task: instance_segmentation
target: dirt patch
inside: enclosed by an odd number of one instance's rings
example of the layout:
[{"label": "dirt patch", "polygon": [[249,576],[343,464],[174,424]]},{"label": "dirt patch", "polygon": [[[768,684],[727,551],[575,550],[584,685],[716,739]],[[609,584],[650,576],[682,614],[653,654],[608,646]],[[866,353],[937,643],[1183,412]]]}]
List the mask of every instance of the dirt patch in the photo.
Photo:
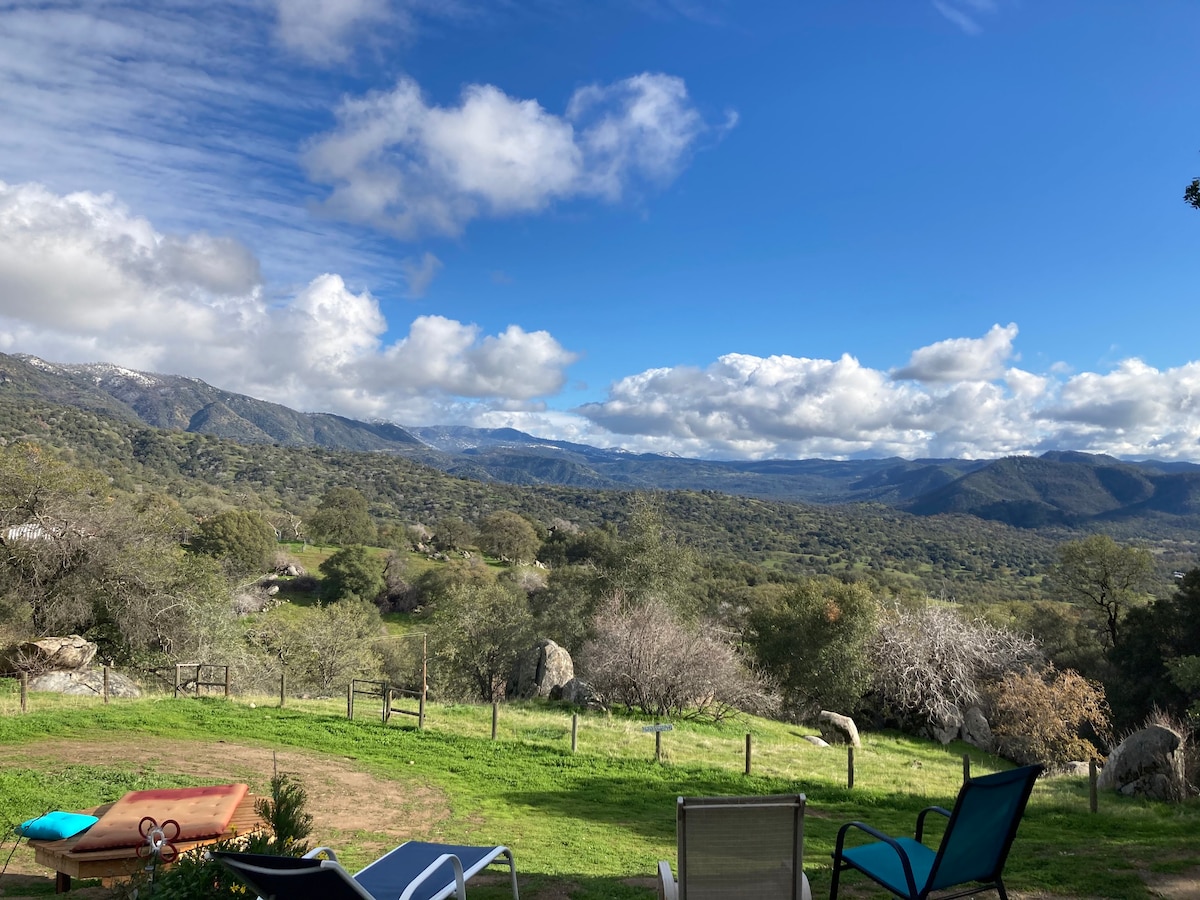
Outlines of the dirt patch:
[{"label": "dirt patch", "polygon": [[1152,896],[1163,898],[1167,900],[1192,900],[1200,896],[1200,867],[1191,867],[1183,872],[1169,875],[1146,873],[1142,876],[1145,883]]},{"label": "dirt patch", "polygon": [[[313,842],[337,848],[348,846],[352,834],[355,853],[364,863],[406,840],[436,839],[437,826],[448,817],[448,802],[442,791],[419,782],[382,779],[362,769],[354,759],[309,753],[292,749],[276,750],[222,741],[190,741],[182,746],[166,738],[140,738],[133,740],[52,741],[0,747],[0,764],[51,770],[77,764],[131,768],[141,772],[184,775],[215,783],[245,781],[256,794],[268,793],[274,768],[299,775],[309,797],[308,810],[314,817]],[[33,852],[23,844],[13,856],[0,883],[0,889],[6,897],[45,895],[47,881],[53,894],[53,874],[36,864]],[[86,900],[87,893],[71,891],[76,900]]]}]

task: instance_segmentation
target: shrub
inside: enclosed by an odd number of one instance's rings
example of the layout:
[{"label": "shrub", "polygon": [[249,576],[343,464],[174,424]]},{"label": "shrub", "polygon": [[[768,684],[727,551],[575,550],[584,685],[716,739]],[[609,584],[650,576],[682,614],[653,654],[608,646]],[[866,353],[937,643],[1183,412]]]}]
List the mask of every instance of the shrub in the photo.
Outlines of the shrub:
[{"label": "shrub", "polygon": [[874,631],[877,605],[869,590],[863,584],[847,584],[826,576],[807,580],[777,597],[769,596],[751,615],[752,640],[759,662],[781,682],[788,712],[800,719],[811,719],[823,708],[852,714],[872,681],[866,660],[866,644]]},{"label": "shrub", "polygon": [[354,545],[338,551],[321,563],[319,569],[323,577],[321,592],[325,600],[337,600],[352,594],[371,601],[385,589],[384,571],[385,565],[383,560],[373,555],[362,545]]},{"label": "shrub", "polygon": [[581,663],[587,681],[607,700],[656,717],[709,718],[719,720],[740,709],[766,714],[777,706],[777,700],[764,679],[744,664],[729,640],[704,622],[684,623],[663,601],[651,600],[637,606],[623,607],[615,595],[602,606],[593,623],[593,636],[584,646]]},{"label": "shrub", "polygon": [[1008,672],[995,687],[995,697],[991,705],[991,724],[1001,755],[1020,764],[1043,762],[1052,768],[1060,768],[1070,761],[1098,758],[1103,755],[1083,733],[1086,728],[1097,736],[1107,737],[1109,724],[1108,709],[1102,686],[1070,670],[1059,672],[1050,666],[1040,672],[1029,667],[1021,672]]},{"label": "shrub", "polygon": [[968,707],[985,704],[985,689],[1010,672],[1020,672],[1043,661],[1034,639],[993,626],[982,620],[967,621],[953,608],[929,605],[911,608],[895,605],[882,615],[868,654],[873,677],[870,698],[881,717],[913,731],[956,719]]}]

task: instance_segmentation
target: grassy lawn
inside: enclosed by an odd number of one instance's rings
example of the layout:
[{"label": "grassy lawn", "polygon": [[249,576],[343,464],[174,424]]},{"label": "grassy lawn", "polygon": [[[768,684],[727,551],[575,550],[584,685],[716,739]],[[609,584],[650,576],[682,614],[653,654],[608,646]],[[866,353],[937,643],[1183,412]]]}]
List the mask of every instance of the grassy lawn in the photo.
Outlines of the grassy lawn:
[{"label": "grassy lawn", "polygon": [[[571,711],[533,704],[502,705],[496,742],[492,742],[489,707],[432,704],[425,732],[407,717],[383,726],[373,710],[347,722],[343,701],[291,701],[282,711],[268,698],[212,699],[119,701],[108,705],[34,694],[31,713],[18,713],[12,683],[0,684],[0,748],[18,761],[0,768],[0,820],[13,823],[51,808],[80,808],[118,797],[129,789],[187,783],[167,759],[149,767],[133,752],[124,764],[25,767],[20,762],[19,748],[98,735],[109,741],[126,736],[132,752],[141,740],[169,741],[183,758],[191,749],[214,741],[300,750],[351,761],[400,799],[419,788],[436,789],[447,807],[430,840],[505,843],[516,852],[524,897],[648,898],[649,887],[625,880],[653,876],[657,859],[675,859],[674,802],[677,795],[746,794],[804,791],[808,797],[805,863],[816,897],[828,893],[830,853],[839,824],[857,818],[894,833],[910,833],[918,809],[932,803],[950,805],[961,781],[965,744],[945,747],[894,734],[867,734],[855,757],[855,788],[848,790],[846,750],[818,748],[801,738],[812,730],[753,718],[717,725],[681,723],[664,737],[665,761],[654,762],[654,739],[640,719],[599,714],[580,715],[578,753],[570,753]],[[1086,778],[1052,778],[1038,784],[1007,868],[1008,885],[1018,893],[1071,897],[1137,898],[1155,896],[1145,887],[1145,876],[1200,867],[1200,804],[1165,806],[1103,795],[1099,815],[1089,814]],[[338,835],[338,849],[352,869],[370,860],[349,835]],[[972,772],[979,774],[1005,767],[1001,761],[971,750]],[[744,775],[746,733],[752,735],[754,775]],[[471,896],[503,897],[503,887],[486,887]]]}]

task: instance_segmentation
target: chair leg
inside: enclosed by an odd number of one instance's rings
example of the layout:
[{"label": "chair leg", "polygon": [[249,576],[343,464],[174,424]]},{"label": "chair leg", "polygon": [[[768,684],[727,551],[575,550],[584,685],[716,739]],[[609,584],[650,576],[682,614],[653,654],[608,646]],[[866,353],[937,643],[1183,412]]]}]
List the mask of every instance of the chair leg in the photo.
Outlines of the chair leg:
[{"label": "chair leg", "polygon": [[1008,896],[1002,881],[998,878],[995,885],[999,895],[999,900],[1008,900]]},{"label": "chair leg", "polygon": [[836,900],[838,893],[839,881],[840,877],[841,867],[835,859],[835,861],[833,868],[830,890],[830,900]]}]

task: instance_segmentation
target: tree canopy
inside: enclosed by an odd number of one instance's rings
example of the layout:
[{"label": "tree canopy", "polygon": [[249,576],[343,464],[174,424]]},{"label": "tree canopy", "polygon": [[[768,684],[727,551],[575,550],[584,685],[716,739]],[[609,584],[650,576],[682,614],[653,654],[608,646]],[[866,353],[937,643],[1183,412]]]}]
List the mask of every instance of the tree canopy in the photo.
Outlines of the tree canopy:
[{"label": "tree canopy", "polygon": [[322,543],[343,546],[372,543],[376,535],[375,525],[370,516],[366,497],[354,487],[334,487],[324,493],[308,524],[308,532],[313,539]]},{"label": "tree canopy", "polygon": [[1148,550],[1119,544],[1108,535],[1096,534],[1080,540],[1067,542],[1059,548],[1057,564],[1052,573],[1055,584],[1063,598],[1079,605],[1098,618],[1106,649],[1110,650],[1120,644],[1122,622],[1130,609],[1149,601],[1148,589],[1153,572],[1153,560]]},{"label": "tree canopy", "polygon": [[194,552],[206,555],[223,562],[232,576],[245,576],[260,574],[265,571],[277,543],[274,529],[260,513],[250,510],[235,509],[222,512],[202,522],[191,540],[190,549]]}]

